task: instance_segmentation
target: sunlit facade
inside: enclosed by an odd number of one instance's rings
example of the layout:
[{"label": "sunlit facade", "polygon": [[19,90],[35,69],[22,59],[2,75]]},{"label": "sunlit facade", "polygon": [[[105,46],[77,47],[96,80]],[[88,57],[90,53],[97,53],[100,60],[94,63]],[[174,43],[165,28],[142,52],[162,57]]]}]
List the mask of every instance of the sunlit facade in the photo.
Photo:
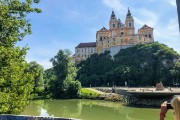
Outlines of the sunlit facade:
[{"label": "sunlit facade", "polygon": [[80,43],[75,49],[75,62],[78,63],[82,60],[86,60],[91,54],[98,53],[98,54],[102,53],[107,50],[110,51],[112,56],[116,54],[119,50],[128,48],[138,44],[145,44],[154,42],[153,29],[147,25],[146,24],[139,29],[138,28],[138,33],[135,33],[134,20],[134,19],[129,9],[128,10],[128,14],[127,12],[125,23],[121,23],[123,22],[119,19],[117,19],[115,14],[113,10],[109,21],[109,29],[108,29],[104,27],[98,31],[97,30],[96,37],[96,42],[86,43]]}]

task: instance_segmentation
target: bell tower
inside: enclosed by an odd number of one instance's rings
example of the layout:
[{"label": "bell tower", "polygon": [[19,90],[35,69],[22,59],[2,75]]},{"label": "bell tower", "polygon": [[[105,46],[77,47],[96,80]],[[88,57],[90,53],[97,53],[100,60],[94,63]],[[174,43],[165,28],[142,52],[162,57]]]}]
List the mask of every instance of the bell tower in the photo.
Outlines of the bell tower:
[{"label": "bell tower", "polygon": [[115,15],[114,11],[112,11],[112,12],[109,23],[110,29],[113,29],[118,28],[118,21]]},{"label": "bell tower", "polygon": [[128,35],[132,35],[135,34],[134,20],[132,15],[131,14],[130,10],[129,9],[128,7],[128,12],[126,18],[125,25],[128,30]]}]

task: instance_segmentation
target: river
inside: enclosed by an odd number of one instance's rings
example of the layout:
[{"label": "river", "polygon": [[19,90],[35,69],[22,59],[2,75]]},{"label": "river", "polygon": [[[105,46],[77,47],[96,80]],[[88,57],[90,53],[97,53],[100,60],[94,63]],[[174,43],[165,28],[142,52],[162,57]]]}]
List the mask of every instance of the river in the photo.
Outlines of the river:
[{"label": "river", "polygon": [[[43,116],[48,117],[48,116],[55,117],[56,117],[77,118],[79,119],[86,120],[159,120],[159,109],[151,108],[145,108],[125,107],[121,105],[121,104],[117,102],[111,102],[94,100],[72,99],[70,100],[39,100],[31,101],[27,108],[20,114],[23,115]],[[173,111],[169,110],[166,116],[166,120],[173,120]]]}]

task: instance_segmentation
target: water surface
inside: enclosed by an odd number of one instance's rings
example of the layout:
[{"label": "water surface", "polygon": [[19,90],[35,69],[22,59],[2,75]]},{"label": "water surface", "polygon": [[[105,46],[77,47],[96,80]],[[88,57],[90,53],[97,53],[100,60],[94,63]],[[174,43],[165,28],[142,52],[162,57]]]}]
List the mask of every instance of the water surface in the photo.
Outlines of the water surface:
[{"label": "water surface", "polygon": [[[84,120],[159,120],[159,115],[160,109],[144,108],[125,107],[120,104],[121,103],[113,102],[102,101],[92,100],[83,100],[73,99],[71,100],[40,100],[32,101],[26,109],[20,114],[24,115],[43,116],[52,116],[59,117],[74,118],[78,118]],[[166,116],[166,120],[173,120],[173,111],[169,110]]]}]

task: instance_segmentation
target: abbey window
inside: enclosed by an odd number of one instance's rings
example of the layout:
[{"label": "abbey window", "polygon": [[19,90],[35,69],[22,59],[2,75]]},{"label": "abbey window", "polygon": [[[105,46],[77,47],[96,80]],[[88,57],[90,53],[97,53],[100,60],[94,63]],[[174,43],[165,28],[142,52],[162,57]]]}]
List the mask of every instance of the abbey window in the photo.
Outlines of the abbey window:
[{"label": "abbey window", "polygon": [[102,41],[102,37],[100,37],[100,41]]},{"label": "abbey window", "polygon": [[149,38],[151,38],[151,34],[149,34]]},{"label": "abbey window", "polygon": [[115,28],[115,24],[113,24],[113,28]]}]

